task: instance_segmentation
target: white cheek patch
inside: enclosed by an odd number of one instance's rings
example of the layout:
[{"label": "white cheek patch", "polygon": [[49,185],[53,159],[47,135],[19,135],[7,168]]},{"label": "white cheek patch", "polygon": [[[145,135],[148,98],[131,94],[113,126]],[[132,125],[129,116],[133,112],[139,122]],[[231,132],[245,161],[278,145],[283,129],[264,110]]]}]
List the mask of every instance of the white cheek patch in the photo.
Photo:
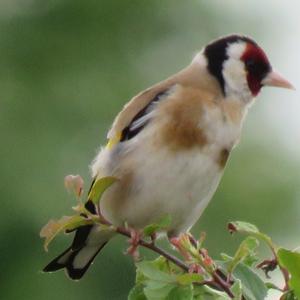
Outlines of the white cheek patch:
[{"label": "white cheek patch", "polygon": [[236,43],[229,46],[227,50],[228,59],[224,62],[223,67],[223,77],[225,81],[225,91],[226,95],[230,96],[239,95],[243,97],[241,98],[245,98],[252,97],[248,87],[247,78],[247,74],[245,69],[244,64],[240,59],[244,52],[246,47],[246,42],[239,42],[241,43]]},{"label": "white cheek patch", "polygon": [[225,62],[223,66],[223,76],[225,81],[226,87],[227,88],[229,89],[228,92],[231,90],[237,92],[244,88],[245,84],[247,84],[246,76],[246,72],[244,69],[244,63],[239,60],[238,60],[231,58],[226,61]]}]

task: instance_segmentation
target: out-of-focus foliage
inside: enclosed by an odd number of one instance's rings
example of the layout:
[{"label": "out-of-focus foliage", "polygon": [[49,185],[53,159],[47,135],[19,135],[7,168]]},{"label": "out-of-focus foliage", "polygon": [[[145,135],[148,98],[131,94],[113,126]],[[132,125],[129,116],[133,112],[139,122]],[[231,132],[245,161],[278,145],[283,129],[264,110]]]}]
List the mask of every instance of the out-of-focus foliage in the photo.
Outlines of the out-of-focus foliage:
[{"label": "out-of-focus foliage", "polygon": [[[2,200],[0,236],[1,270],[0,280],[1,296],[5,299],[93,299],[124,299],[134,281],[134,268],[130,259],[120,254],[125,248],[123,239],[116,239],[106,247],[84,279],[79,283],[70,282],[62,272],[50,275],[39,272],[51,257],[43,252],[38,234],[40,227],[52,216],[61,216],[70,206],[65,195],[61,179],[68,173],[81,173],[88,182],[88,166],[100,144],[105,142],[105,134],[114,116],[128,99],[139,91],[175,72],[188,63],[196,51],[213,38],[233,32],[241,32],[250,35],[267,47],[268,52],[275,51],[281,43],[282,35],[276,35],[275,26],[285,15],[269,0],[264,10],[261,1],[248,1],[238,10],[241,1],[233,1],[236,5],[222,4],[218,1],[142,0],[89,0],[85,1],[73,0],[28,1],[4,0],[0,2],[0,113],[1,155],[0,182]],[[261,140],[256,137],[265,125],[259,108],[271,100],[264,94],[249,115],[240,146],[235,150],[228,164],[223,181],[216,195],[193,232],[207,231],[210,238],[207,243],[210,252],[217,254],[221,248],[231,254],[235,244],[224,232],[224,227],[228,220],[239,219],[251,221],[270,234],[281,244],[296,246],[295,237],[300,224],[298,199],[299,193],[299,166],[280,149],[279,136],[271,132]],[[58,251],[68,243],[64,240],[57,240],[52,252]],[[275,63],[286,64],[286,60],[280,55]]]}]

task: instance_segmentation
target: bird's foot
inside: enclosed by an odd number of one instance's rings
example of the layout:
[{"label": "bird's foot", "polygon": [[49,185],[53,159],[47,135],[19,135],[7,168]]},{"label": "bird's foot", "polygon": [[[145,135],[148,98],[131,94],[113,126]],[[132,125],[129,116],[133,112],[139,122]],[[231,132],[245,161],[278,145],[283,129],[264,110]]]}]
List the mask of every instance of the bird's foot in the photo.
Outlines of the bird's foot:
[{"label": "bird's foot", "polygon": [[139,253],[138,249],[139,243],[141,239],[142,235],[140,231],[132,228],[128,228],[128,229],[130,232],[131,238],[130,236],[129,242],[128,240],[130,246],[129,247],[126,252],[127,252],[127,254],[131,255],[135,261],[139,260]]}]

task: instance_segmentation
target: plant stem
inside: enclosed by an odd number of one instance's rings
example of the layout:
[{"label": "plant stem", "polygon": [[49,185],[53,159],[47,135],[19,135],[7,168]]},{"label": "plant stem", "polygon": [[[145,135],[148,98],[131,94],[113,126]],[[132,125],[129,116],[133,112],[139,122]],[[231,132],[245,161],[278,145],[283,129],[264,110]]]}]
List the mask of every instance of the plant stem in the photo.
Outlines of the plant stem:
[{"label": "plant stem", "polygon": [[[189,271],[189,265],[184,262],[175,256],[169,253],[163,249],[155,245],[152,240],[148,242],[140,238],[137,243],[141,246],[145,248],[149,249],[159,254],[167,259],[167,260],[172,262],[179,267],[184,271],[187,272]],[[213,280],[206,284],[214,288],[218,288],[226,293],[233,300],[234,296],[230,289],[231,284],[222,279],[216,271],[215,271],[210,274]],[[114,227],[114,230],[118,233],[124,236],[131,238],[131,232],[129,229],[122,227]],[[114,226],[109,222],[101,215],[99,215],[99,223],[110,226]]]},{"label": "plant stem", "polygon": [[[151,242],[147,242],[141,239],[138,242],[139,245],[143,247],[147,248],[161,255],[167,259],[168,260],[172,262],[186,272],[190,271],[189,270],[189,266],[181,260],[175,256],[172,255],[161,248],[156,246],[151,240]],[[218,287],[225,292],[226,292],[233,300],[234,296],[230,290],[230,284],[229,284],[222,279],[217,273],[218,272],[213,272],[211,275],[213,279],[214,280],[209,283],[207,281],[207,284],[215,288]],[[131,235],[130,231],[126,229],[121,227],[117,227],[116,230],[119,234],[129,237],[131,237]]]},{"label": "plant stem", "polygon": [[288,270],[279,265],[279,267],[283,276],[285,283],[285,287],[284,285],[283,291],[289,291],[289,272],[287,271]]},{"label": "plant stem", "polygon": [[[151,240],[151,242],[147,242],[141,239],[138,242],[139,245],[149,249],[163,256],[168,260],[172,262],[179,267],[185,271],[188,271],[189,269],[188,265],[186,264],[181,260],[175,256],[172,255],[161,248],[156,246]],[[131,237],[131,235],[130,231],[126,229],[121,227],[117,227],[116,230],[119,234],[129,237]]]},{"label": "plant stem", "polygon": [[214,272],[212,275],[213,278],[216,283],[220,286],[222,290],[226,292],[228,296],[230,296],[233,300],[234,296],[233,294],[230,290],[230,285],[220,277],[217,273],[218,272]]}]

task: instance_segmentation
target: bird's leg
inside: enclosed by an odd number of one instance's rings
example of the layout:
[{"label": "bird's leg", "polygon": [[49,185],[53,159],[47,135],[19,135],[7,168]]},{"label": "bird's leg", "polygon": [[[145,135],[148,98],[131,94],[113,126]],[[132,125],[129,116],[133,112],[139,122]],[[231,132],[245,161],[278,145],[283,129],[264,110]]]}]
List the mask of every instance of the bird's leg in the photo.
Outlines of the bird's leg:
[{"label": "bird's leg", "polygon": [[135,261],[139,259],[139,254],[138,247],[142,236],[140,231],[132,228],[128,228],[128,230],[130,233],[129,245],[130,245],[128,249],[127,250],[127,254],[131,255]]}]

